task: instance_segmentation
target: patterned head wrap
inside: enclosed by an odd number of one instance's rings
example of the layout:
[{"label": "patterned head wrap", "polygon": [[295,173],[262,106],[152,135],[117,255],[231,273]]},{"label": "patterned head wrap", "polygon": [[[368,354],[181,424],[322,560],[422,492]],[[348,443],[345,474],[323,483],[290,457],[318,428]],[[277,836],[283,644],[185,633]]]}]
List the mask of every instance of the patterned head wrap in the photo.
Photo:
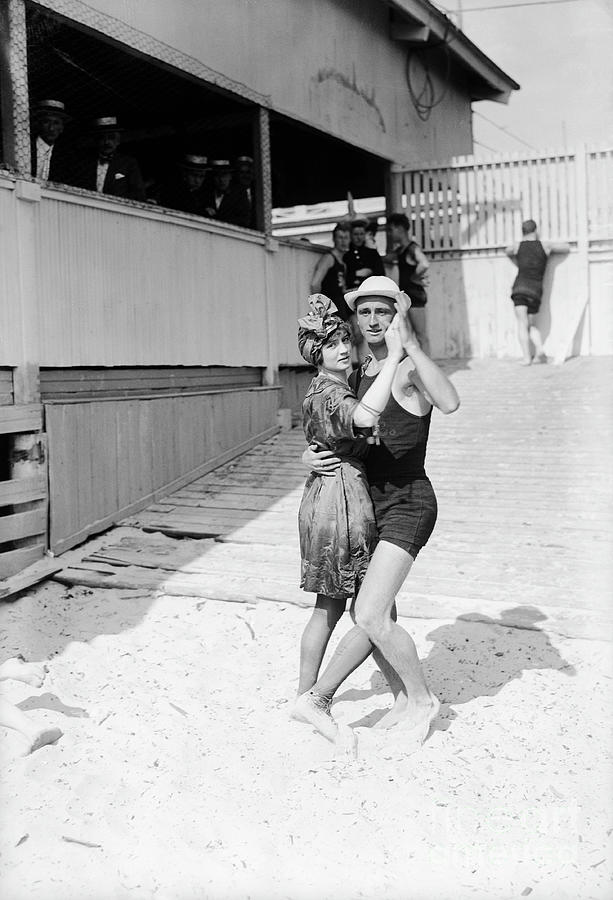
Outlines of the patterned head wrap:
[{"label": "patterned head wrap", "polygon": [[312,365],[317,366],[321,359],[321,349],[331,335],[338,329],[347,325],[338,315],[336,307],[332,300],[320,293],[316,293],[308,297],[310,312],[298,320],[299,329],[298,334],[298,342],[299,350],[304,359]]}]

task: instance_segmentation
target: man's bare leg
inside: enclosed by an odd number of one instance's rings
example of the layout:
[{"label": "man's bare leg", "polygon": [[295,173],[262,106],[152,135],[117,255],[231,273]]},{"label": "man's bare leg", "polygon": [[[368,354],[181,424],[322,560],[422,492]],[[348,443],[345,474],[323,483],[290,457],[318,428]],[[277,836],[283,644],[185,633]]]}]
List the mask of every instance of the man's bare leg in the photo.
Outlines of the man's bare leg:
[{"label": "man's bare leg", "polygon": [[[380,651],[376,646],[373,649],[373,658],[377,666],[386,680],[393,696],[395,702],[401,700],[401,695],[404,690],[404,686],[397,673],[390,665]],[[397,614],[396,603],[392,605],[391,617],[393,621],[397,621]],[[379,723],[373,727],[380,727]]]},{"label": "man's bare leg", "polygon": [[420,346],[424,353],[429,355],[430,351],[429,342],[426,325],[426,311],[424,307],[415,308],[411,307],[408,314],[412,326]]},{"label": "man's bare leg", "polygon": [[547,358],[545,352],[541,335],[536,323],[536,318],[534,314],[528,314],[528,330],[529,338],[532,342],[535,348],[534,360],[538,362],[547,362]]},{"label": "man's bare leg", "polygon": [[356,601],[355,611],[357,624],[363,629],[401,681],[403,686],[396,699],[393,708],[378,722],[378,727],[390,727],[402,724],[424,732],[421,741],[425,739],[431,722],[438,711],[438,702],[427,686],[414,642],[408,633],[394,621],[390,614],[395,598],[411,568],[413,559],[406,551],[385,541],[380,541],[373,556]]},{"label": "man's bare leg", "polygon": [[526,306],[521,305],[514,307],[515,311],[517,330],[517,334],[522,354],[521,364],[526,366],[531,364],[532,360],[532,355],[530,345],[529,326],[528,315]]}]

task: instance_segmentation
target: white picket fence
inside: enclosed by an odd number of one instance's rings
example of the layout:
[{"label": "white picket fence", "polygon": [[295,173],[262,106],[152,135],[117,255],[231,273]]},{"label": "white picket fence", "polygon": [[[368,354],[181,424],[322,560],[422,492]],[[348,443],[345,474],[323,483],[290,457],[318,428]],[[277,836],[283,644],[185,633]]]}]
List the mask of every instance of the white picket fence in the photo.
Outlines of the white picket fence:
[{"label": "white picket fence", "polygon": [[536,220],[545,239],[566,241],[574,244],[582,241],[604,241],[613,239],[613,149],[591,150],[580,148],[573,152],[541,154],[530,157],[499,155],[491,158],[457,157],[451,164],[419,169],[394,167],[394,208],[403,210],[410,219],[416,239],[425,250],[435,254],[452,255],[469,251],[498,250],[516,241],[521,233],[521,221],[530,218]]}]

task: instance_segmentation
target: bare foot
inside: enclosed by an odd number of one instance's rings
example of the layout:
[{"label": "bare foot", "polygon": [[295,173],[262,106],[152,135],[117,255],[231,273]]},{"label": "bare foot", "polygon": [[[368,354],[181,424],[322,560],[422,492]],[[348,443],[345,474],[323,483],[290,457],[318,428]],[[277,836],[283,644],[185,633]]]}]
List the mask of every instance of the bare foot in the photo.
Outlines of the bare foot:
[{"label": "bare foot", "polygon": [[408,709],[408,699],[406,694],[402,692],[395,698],[394,705],[379,719],[373,727],[373,729],[386,729],[396,724],[405,717]]},{"label": "bare foot", "polygon": [[309,724],[330,741],[335,742],[338,736],[338,726],[332,717],[330,711],[330,701],[310,691],[298,697],[290,713],[290,717],[297,721]]},{"label": "bare foot", "polygon": [[548,364],[548,359],[544,351],[542,351],[537,353],[536,352],[533,362],[539,364]]},{"label": "bare foot", "polygon": [[43,684],[47,670],[46,664],[27,662],[20,658],[10,658],[0,665],[0,679],[5,680],[9,679],[19,681],[35,687],[39,687]]},{"label": "bare foot", "polygon": [[407,743],[415,743],[419,745],[423,744],[427,738],[430,730],[431,725],[440,710],[440,702],[435,695],[429,692],[430,700],[429,706],[421,707],[416,717],[409,718],[405,710],[404,716],[400,713],[394,718],[390,715],[394,710],[390,710],[386,717],[389,716],[388,721],[387,728],[394,728],[397,733],[402,733],[403,737],[403,742],[406,738]]},{"label": "bare foot", "polygon": [[59,727],[46,727],[33,732],[29,739],[29,745],[24,755],[28,755],[44,746],[55,743],[59,740],[63,733]]},{"label": "bare foot", "polygon": [[532,360],[530,359],[523,359],[520,361],[520,365],[526,367],[524,366],[529,366],[532,364]]}]

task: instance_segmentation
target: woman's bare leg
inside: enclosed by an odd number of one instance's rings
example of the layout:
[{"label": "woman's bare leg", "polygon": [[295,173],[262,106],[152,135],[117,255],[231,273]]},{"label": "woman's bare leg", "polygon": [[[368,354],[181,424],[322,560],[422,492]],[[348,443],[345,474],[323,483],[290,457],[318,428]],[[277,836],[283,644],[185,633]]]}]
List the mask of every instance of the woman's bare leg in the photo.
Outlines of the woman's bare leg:
[{"label": "woman's bare leg", "polygon": [[298,696],[311,689],[315,683],[331,636],[345,610],[346,601],[318,594],[311,617],[304,630],[301,641]]}]

